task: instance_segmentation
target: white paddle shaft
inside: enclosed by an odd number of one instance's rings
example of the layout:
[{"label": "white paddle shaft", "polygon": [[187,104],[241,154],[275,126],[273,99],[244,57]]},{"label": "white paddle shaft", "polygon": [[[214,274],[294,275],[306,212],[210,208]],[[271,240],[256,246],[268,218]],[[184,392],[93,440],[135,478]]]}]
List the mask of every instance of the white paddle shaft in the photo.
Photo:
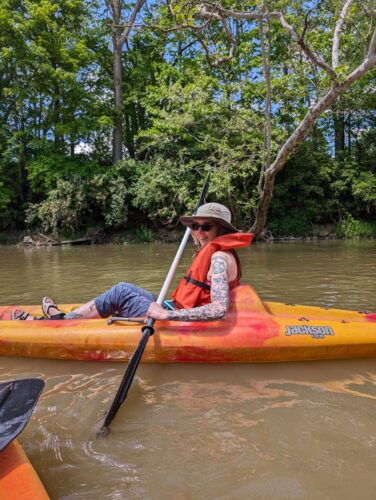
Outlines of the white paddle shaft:
[{"label": "white paddle shaft", "polygon": [[164,300],[172,281],[175,272],[178,265],[180,261],[181,256],[184,250],[191,233],[191,230],[188,226],[184,235],[177,252],[165,280],[158,297],[157,302],[159,305],[163,305]]}]

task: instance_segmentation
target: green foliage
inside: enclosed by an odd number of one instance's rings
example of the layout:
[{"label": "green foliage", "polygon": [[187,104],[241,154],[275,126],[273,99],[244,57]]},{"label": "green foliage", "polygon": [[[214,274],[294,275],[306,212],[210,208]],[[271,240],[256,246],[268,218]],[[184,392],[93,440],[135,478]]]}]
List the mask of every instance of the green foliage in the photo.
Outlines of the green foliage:
[{"label": "green foliage", "polygon": [[134,185],[138,178],[139,172],[144,164],[130,159],[117,163],[114,167],[108,168],[102,173],[95,176],[89,183],[89,191],[91,211],[97,220],[103,220],[105,225],[110,228],[116,228],[125,227],[127,222],[129,207],[133,197]]},{"label": "green foliage", "polygon": [[56,188],[51,190],[47,199],[39,204],[31,205],[26,212],[26,223],[32,225],[39,222],[41,229],[46,232],[56,233],[59,229],[68,230],[74,230],[81,226],[88,207],[87,192],[87,186],[79,182],[78,179],[70,181],[58,179]]},{"label": "green foliage", "polygon": [[351,238],[358,237],[376,237],[376,221],[370,221],[355,219],[352,215],[347,215],[346,218],[339,222],[336,227],[336,235],[339,237]]},{"label": "green foliage", "polygon": [[[197,4],[175,0],[167,6],[162,2],[153,3],[141,13],[143,22],[159,26],[159,30],[133,30],[123,53],[123,96],[124,162],[110,167],[114,119],[111,37],[103,2],[84,0],[0,0],[0,227],[22,224],[25,206],[28,206],[26,224],[37,224],[45,231],[79,231],[89,224],[100,224],[110,228],[126,227],[132,211],[145,229],[151,224],[176,224],[180,215],[193,209],[207,171],[213,170],[208,199],[226,203],[233,212],[236,225],[243,228],[251,226],[258,197],[257,185],[265,158],[264,138],[266,91],[260,47],[258,21],[230,20],[229,25],[237,44],[236,58],[222,65],[211,66],[207,63],[229,54],[229,44],[222,23],[213,18],[210,23],[196,15]],[[302,236],[309,232],[312,223],[334,222],[348,214],[358,221],[376,214],[376,126],[374,81],[376,73],[375,68],[335,103],[334,109],[318,120],[311,133],[277,176],[267,224],[274,234]],[[332,85],[326,73],[314,68],[276,18],[264,23],[265,42],[269,52],[272,94],[272,161],[280,146],[306,113],[309,106],[323,95]],[[333,30],[344,2],[274,0],[265,4],[267,9],[284,12],[288,21],[316,53],[330,62]],[[361,10],[353,5],[343,27],[338,73],[341,79],[362,61],[372,30],[372,0],[364,0]],[[227,0],[221,4],[228,9],[256,11],[262,3]],[[174,30],[177,21],[201,28],[200,39],[206,43],[205,49],[191,29]],[[344,149],[340,150],[333,137],[340,131],[338,123],[343,123]],[[126,13],[131,7],[130,2],[122,2]]]},{"label": "green foliage", "polygon": [[238,89],[234,86],[232,94],[217,96],[219,82],[197,67],[184,68],[184,73],[165,64],[161,69],[156,85],[148,86],[148,91],[142,102],[149,117],[150,126],[139,133],[140,154],[152,156],[136,187],[135,196],[135,205],[147,213],[148,217],[167,224],[175,221],[182,212],[193,208],[201,184],[198,180],[203,177],[210,166],[213,170],[210,193],[213,198],[228,204],[234,213],[236,220],[249,216],[254,203],[252,192],[255,188],[262,159],[263,138],[259,127],[260,119],[258,114],[237,104]]},{"label": "green foliage", "polygon": [[135,185],[133,204],[147,214],[148,218],[154,221],[166,223],[171,223],[179,214],[182,206],[185,206],[189,202],[188,181],[187,177],[183,175],[178,176],[180,171],[175,170],[172,161],[158,156],[153,162],[145,165],[145,168]]},{"label": "green foliage", "polygon": [[21,223],[22,218],[20,208],[17,204],[19,193],[19,185],[14,175],[14,170],[5,167],[7,166],[2,164],[0,160],[0,229],[14,228]]},{"label": "green foliage", "polygon": [[7,186],[6,186],[4,182],[0,181],[0,228],[5,226],[9,224],[9,222],[10,222],[5,214],[8,214],[8,207],[10,206],[12,197],[12,190]]},{"label": "green foliage", "polygon": [[134,232],[133,238],[136,243],[150,243],[154,241],[154,234],[152,230],[146,226],[144,225],[139,226]]},{"label": "green foliage", "polygon": [[52,153],[48,156],[43,154],[36,159],[30,162],[26,166],[27,178],[31,189],[33,193],[47,196],[50,191],[55,188],[59,179],[68,178],[74,175],[82,179],[89,179],[100,171],[98,163],[82,156],[66,157]]},{"label": "green foliage", "polygon": [[353,180],[352,187],[354,198],[360,202],[360,204],[364,204],[364,208],[367,213],[376,213],[376,176],[374,172],[361,172],[359,176]]},{"label": "green foliage", "polygon": [[271,231],[274,236],[284,236],[303,237],[309,235],[311,232],[311,226],[307,220],[307,216],[302,210],[300,213],[298,212],[291,213],[280,219],[273,218],[268,227]]},{"label": "green foliage", "polygon": [[10,189],[5,186],[3,182],[0,182],[0,211],[4,211],[10,203],[11,199],[11,194]]},{"label": "green foliage", "polygon": [[[56,184],[56,175],[52,173],[53,169],[60,170],[62,163],[58,157],[73,156],[74,148],[83,140],[94,144],[103,127],[99,121],[105,113],[103,96],[104,90],[98,75],[98,66],[94,53],[89,47],[95,24],[93,17],[94,3],[83,0],[73,0],[68,2],[64,0],[13,0],[9,2],[1,1],[0,16],[0,45],[1,49],[0,66],[1,79],[0,89],[0,166],[14,169],[20,188],[18,203],[35,194],[45,196]],[[31,186],[26,178],[25,166],[29,165]]]},{"label": "green foliage", "polygon": [[372,214],[376,213],[376,177],[374,171],[368,171],[353,158],[346,158],[341,161],[339,160],[334,163],[333,172],[334,179],[332,185],[333,193],[335,198],[343,200],[341,204],[341,210],[339,215],[342,215],[342,211],[358,215],[362,217],[366,217]]},{"label": "green foliage", "polygon": [[[307,234],[309,222],[321,223],[329,221],[328,213],[335,217],[336,205],[331,196],[333,161],[325,150],[325,143],[319,129],[315,129],[315,140],[309,139],[305,141],[287,163],[285,168],[277,177],[273,198],[270,208],[270,221],[269,228],[274,228],[273,233],[278,230],[278,234],[283,234],[278,228],[291,226],[290,233],[285,234],[292,234],[291,230],[295,231],[294,236]],[[295,219],[297,223],[293,223]]]},{"label": "green foliage", "polygon": [[[64,179],[58,178],[56,182],[56,188],[52,189],[44,201],[30,205],[26,212],[26,223],[39,226],[43,231],[55,233],[61,231],[74,231],[92,222],[101,221],[107,228],[116,228],[125,227],[127,220],[129,205],[131,197],[130,193],[135,171],[133,159],[119,163],[115,166],[95,175],[91,178],[77,174],[68,176]],[[97,170],[95,164],[92,169]],[[88,169],[83,171],[86,175]]]}]

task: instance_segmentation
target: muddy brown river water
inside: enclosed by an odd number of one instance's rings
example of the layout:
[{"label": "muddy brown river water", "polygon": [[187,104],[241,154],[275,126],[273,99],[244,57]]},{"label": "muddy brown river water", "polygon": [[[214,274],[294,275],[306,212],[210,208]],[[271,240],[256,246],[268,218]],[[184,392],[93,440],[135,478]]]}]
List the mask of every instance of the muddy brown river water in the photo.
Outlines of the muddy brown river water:
[{"label": "muddy brown river water", "polygon": [[[46,380],[46,386],[32,419],[19,439],[53,499],[329,499],[376,499],[376,360],[361,360],[251,365],[141,365],[126,402],[117,415],[106,438],[97,438],[93,430],[112,400],[124,371],[125,365],[105,362],[77,362],[14,358],[0,358],[0,380],[36,376]],[[176,251],[175,245],[113,245],[82,247],[30,248],[0,247],[0,304],[37,304],[43,295],[50,295],[59,302],[83,302],[117,281],[131,281],[157,293]],[[351,241],[291,242],[255,245],[240,252],[243,265],[243,281],[252,283],[263,299],[343,308],[376,310],[376,240]],[[191,259],[188,248],[181,265],[180,275]]]}]

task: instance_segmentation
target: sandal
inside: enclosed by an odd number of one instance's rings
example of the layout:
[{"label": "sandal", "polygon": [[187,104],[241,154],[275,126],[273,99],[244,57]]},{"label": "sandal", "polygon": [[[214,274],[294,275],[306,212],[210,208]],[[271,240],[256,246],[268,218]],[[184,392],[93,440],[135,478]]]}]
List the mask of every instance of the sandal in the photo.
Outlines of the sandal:
[{"label": "sandal", "polygon": [[59,311],[60,311],[58,307],[53,301],[52,299],[48,297],[44,297],[42,300],[42,309],[44,316],[45,314],[46,319],[55,320],[65,319],[65,313],[61,312],[57,314],[53,315],[50,315],[49,312],[50,308],[54,308]]},{"label": "sandal", "polygon": [[[26,320],[30,317],[31,317],[30,313],[17,309],[11,312],[11,320]],[[37,316],[36,317],[32,317],[33,320],[43,320],[46,318]]]}]

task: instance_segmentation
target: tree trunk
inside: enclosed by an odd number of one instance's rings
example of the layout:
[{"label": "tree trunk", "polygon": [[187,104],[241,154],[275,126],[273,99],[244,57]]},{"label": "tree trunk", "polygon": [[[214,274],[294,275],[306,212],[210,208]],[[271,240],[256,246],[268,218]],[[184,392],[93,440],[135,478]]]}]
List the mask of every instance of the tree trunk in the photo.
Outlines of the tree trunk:
[{"label": "tree trunk", "polygon": [[343,113],[334,113],[334,128],[335,150],[335,158],[338,159],[341,155],[345,148],[345,122]]},{"label": "tree trunk", "polygon": [[74,157],[75,153],[75,141],[74,136],[75,135],[71,134],[70,139],[70,156],[73,157]]},{"label": "tree trunk", "polygon": [[27,193],[26,189],[27,187],[25,180],[26,180],[26,172],[25,165],[26,167],[27,149],[26,131],[24,111],[23,108],[20,113],[19,144],[19,156],[17,164],[18,184],[19,188],[19,194],[21,202],[25,202]]},{"label": "tree trunk", "polygon": [[123,139],[123,110],[122,67],[122,47],[127,40],[130,32],[134,24],[138,14],[146,0],[137,0],[128,19],[122,32],[120,31],[123,3],[119,0],[106,0],[107,5],[111,11],[113,23],[112,29],[113,51],[114,96],[115,120],[115,125],[113,135],[113,164],[122,159]]},{"label": "tree trunk", "polygon": [[273,196],[274,183],[275,179],[275,175],[271,174],[267,172],[264,177],[263,189],[260,196],[256,211],[256,215],[254,223],[252,226],[251,231],[253,233],[258,237],[262,236],[266,225],[267,217],[269,206]]},{"label": "tree trunk", "polygon": [[61,123],[60,110],[60,105],[59,90],[57,86],[55,88],[55,94],[53,108],[53,115],[55,127],[54,128],[54,141],[56,149],[60,151],[61,152],[63,148],[62,149],[63,138],[60,133],[57,132],[57,124]]},{"label": "tree trunk", "polygon": [[113,162],[114,164],[122,159],[123,131],[123,102],[122,79],[122,45],[114,38],[113,66],[114,78],[114,96],[115,118],[115,125],[113,135]]}]

